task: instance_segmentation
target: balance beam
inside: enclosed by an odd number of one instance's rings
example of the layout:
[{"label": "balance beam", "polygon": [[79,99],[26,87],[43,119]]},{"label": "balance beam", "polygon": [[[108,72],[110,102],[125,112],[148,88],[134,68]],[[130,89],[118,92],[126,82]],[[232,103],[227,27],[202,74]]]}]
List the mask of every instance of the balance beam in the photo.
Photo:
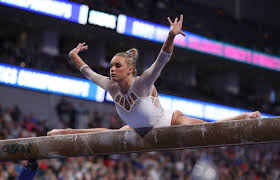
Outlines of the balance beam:
[{"label": "balance beam", "polygon": [[134,130],[129,130],[113,131],[97,133],[71,134],[67,135],[47,136],[2,140],[0,142],[0,161],[14,161],[30,159],[42,159],[99,155],[103,154],[122,153],[164,150],[169,150],[189,148],[212,147],[218,146],[239,145],[280,142],[280,117],[268,118],[248,120],[244,120],[221,122],[214,122],[198,124],[166,127],[152,129],[144,134],[139,133],[142,129]]}]

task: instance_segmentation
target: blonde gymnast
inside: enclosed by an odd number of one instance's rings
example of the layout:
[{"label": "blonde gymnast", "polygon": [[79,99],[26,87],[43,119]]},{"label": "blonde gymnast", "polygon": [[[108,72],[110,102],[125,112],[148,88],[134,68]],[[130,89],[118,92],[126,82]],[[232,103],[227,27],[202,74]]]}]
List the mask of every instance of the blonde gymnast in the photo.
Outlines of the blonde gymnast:
[{"label": "blonde gymnast", "polygon": [[[127,125],[119,129],[121,130],[145,127],[160,127],[174,125],[182,125],[200,123],[206,123],[206,121],[186,116],[181,112],[177,110],[173,111],[164,110],[161,105],[156,88],[154,84],[163,68],[169,61],[174,48],[174,39],[179,34],[185,36],[185,33],[182,31],[183,15],[181,15],[179,21],[177,17],[173,23],[168,16],[168,21],[170,25],[170,30],[167,38],[163,45],[159,54],[155,62],[139,76],[137,76],[136,63],[138,53],[136,49],[131,49],[125,52],[119,52],[113,57],[110,63],[110,78],[101,75],[91,70],[89,66],[79,57],[78,53],[88,49],[88,47],[85,43],[81,43],[69,53],[70,58],[74,61],[77,68],[90,80],[103,88],[109,92],[113,98],[118,114]],[[91,129],[55,129],[49,132],[48,135],[68,134],[81,133],[95,132],[112,131],[112,129],[100,128],[95,128]],[[221,121],[236,120],[252,118],[258,118],[262,115],[257,110],[256,112],[246,113],[220,120]]]}]

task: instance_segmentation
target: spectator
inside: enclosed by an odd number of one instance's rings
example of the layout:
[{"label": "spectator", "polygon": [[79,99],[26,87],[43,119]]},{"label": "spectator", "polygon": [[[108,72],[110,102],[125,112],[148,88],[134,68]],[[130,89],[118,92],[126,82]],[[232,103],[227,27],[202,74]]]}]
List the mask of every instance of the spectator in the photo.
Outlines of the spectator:
[{"label": "spectator", "polygon": [[73,104],[70,102],[69,102],[64,96],[59,102],[56,107],[56,110],[60,120],[60,123],[62,123],[62,126],[65,127],[75,128],[76,116],[77,111],[76,110]]},{"label": "spectator", "polygon": [[122,127],[122,122],[118,115],[117,114],[113,114],[113,112],[110,116],[109,123],[109,128],[112,129],[118,129]]},{"label": "spectator", "polygon": [[28,164],[23,167],[21,172],[17,178],[17,180],[33,180],[36,174],[38,168],[38,164],[36,160],[32,159],[33,160],[28,160]]},{"label": "spectator", "polygon": [[75,107],[76,111],[76,115],[77,115],[76,119],[76,123],[75,128],[80,129],[87,129],[89,124],[89,111],[84,108],[82,103],[80,103]]},{"label": "spectator", "polygon": [[21,111],[17,105],[16,105],[12,108],[11,112],[11,116],[14,121],[18,121],[20,116],[21,116]]}]

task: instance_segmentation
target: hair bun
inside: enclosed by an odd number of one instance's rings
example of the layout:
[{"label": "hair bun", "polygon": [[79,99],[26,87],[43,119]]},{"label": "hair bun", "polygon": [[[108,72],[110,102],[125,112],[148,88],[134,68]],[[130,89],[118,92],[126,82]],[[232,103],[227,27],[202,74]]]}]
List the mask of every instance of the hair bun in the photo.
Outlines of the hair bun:
[{"label": "hair bun", "polygon": [[126,53],[131,57],[134,59],[136,59],[138,57],[138,53],[137,49],[133,48],[126,51]]}]

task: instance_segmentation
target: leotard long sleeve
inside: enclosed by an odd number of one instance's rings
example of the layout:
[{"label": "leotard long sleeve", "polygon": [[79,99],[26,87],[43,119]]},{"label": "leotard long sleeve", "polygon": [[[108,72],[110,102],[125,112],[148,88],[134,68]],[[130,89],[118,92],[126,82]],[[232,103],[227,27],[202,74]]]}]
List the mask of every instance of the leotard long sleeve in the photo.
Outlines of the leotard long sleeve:
[{"label": "leotard long sleeve", "polygon": [[152,93],[154,86],[154,82],[156,81],[165,65],[170,61],[171,54],[165,52],[161,50],[155,62],[146,70],[141,75],[134,78],[127,93],[123,95],[118,88],[117,83],[109,79],[109,77],[103,76],[93,71],[86,65],[82,66],[80,70],[88,79],[100,86],[109,92],[113,98],[119,115],[129,126],[133,128],[146,127],[152,127],[169,126],[171,121],[172,113],[164,110],[160,104],[158,97],[152,97]]}]

